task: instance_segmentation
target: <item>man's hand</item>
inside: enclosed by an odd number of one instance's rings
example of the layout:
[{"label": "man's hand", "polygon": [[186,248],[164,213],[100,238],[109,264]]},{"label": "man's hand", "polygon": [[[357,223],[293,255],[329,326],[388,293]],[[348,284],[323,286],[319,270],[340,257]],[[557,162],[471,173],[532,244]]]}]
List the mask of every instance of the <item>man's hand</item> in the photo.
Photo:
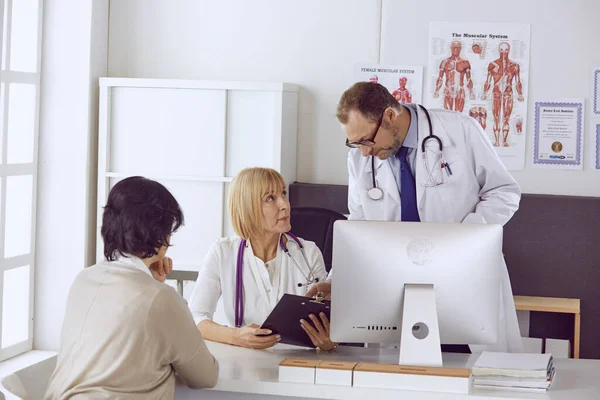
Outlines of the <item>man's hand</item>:
[{"label": "man's hand", "polygon": [[307,297],[315,297],[318,292],[322,292],[323,294],[324,299],[329,300],[331,299],[331,280],[324,280],[326,281],[319,282],[314,285],[310,288],[306,294]]},{"label": "man's hand", "polygon": [[173,262],[171,258],[166,257],[161,260],[155,262],[151,264],[149,268],[151,272],[154,279],[160,282],[164,282],[166,280],[166,276],[172,272],[173,266]]},{"label": "man's hand", "polygon": [[251,324],[237,329],[235,340],[235,345],[252,349],[264,349],[272,347],[280,341],[280,335],[274,335],[271,330],[265,329],[261,329],[257,324]]}]

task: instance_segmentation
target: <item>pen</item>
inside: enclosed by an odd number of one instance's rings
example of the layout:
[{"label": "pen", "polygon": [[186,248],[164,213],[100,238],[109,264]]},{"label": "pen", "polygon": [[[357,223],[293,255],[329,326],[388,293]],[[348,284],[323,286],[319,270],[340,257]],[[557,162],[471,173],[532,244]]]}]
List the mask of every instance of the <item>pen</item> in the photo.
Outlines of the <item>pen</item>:
[{"label": "pen", "polygon": [[445,166],[450,176],[451,174],[452,176],[452,171],[448,163],[446,161]]}]

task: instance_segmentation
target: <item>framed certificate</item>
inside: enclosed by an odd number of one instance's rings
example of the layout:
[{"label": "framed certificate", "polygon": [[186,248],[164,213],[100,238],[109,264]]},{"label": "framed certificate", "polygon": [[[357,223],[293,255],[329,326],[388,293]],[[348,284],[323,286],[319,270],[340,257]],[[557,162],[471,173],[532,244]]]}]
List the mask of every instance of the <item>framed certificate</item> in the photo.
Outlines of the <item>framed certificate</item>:
[{"label": "framed certificate", "polygon": [[596,124],[595,126],[596,130],[595,129],[596,134],[595,137],[596,137],[595,158],[595,169],[600,170],[600,124]]},{"label": "framed certificate", "polygon": [[539,102],[535,102],[534,139],[534,166],[560,169],[583,170],[583,143],[584,99],[568,99],[568,100]]},{"label": "framed certificate", "polygon": [[596,114],[600,114],[600,67],[594,70],[593,77],[593,113]]}]

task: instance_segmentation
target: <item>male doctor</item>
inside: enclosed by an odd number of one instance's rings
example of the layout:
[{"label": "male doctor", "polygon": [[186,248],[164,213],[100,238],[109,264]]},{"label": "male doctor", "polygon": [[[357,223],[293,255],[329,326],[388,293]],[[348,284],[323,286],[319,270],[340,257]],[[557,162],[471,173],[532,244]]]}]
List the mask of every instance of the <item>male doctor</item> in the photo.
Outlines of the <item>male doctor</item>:
[{"label": "male doctor", "polygon": [[[428,110],[431,121],[431,131],[428,122],[427,110],[413,104],[401,106],[383,85],[360,81],[343,93],[337,108],[337,116],[347,137],[346,146],[353,148],[348,153],[349,188],[348,203],[351,220],[371,220],[506,224],[518,208],[520,199],[520,186],[508,172],[479,124],[474,119],[453,111],[441,110]],[[503,273],[500,331],[498,344],[491,346],[471,346],[471,351],[491,350],[514,352],[523,352],[522,345],[508,273],[505,267]],[[318,291],[330,292],[330,283],[323,282],[318,286]],[[432,133],[440,139],[429,138],[423,147],[424,139]],[[316,293],[316,287],[308,295]]]}]

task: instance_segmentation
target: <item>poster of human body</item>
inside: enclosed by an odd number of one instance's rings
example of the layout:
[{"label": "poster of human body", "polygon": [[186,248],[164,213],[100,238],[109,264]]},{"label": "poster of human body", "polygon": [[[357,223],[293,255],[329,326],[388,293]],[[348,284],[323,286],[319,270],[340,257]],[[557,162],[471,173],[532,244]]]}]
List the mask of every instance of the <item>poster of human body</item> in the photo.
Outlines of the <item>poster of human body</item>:
[{"label": "poster of human body", "polygon": [[429,61],[426,82],[425,102],[428,107],[457,111],[474,118],[488,134],[491,142],[508,169],[513,170],[525,169],[525,161],[527,114],[527,85],[529,77],[530,25],[523,24],[470,23],[433,22],[430,27]]},{"label": "poster of human body", "polygon": [[354,78],[355,82],[366,81],[375,82],[381,84],[387,88],[400,104],[417,103],[421,103],[422,99],[423,77],[423,66],[390,66],[374,64],[354,64]]}]

